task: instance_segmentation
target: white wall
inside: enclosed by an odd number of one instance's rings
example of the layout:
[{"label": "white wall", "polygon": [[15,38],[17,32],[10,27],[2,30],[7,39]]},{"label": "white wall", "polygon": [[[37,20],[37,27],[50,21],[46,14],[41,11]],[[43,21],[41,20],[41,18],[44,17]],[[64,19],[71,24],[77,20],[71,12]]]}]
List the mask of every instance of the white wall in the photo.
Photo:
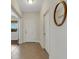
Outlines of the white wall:
[{"label": "white wall", "polygon": [[19,17],[18,25],[19,37],[19,44],[22,44],[23,42],[23,21],[21,16],[21,18]]},{"label": "white wall", "polygon": [[40,38],[39,40],[39,32],[40,26],[39,25],[40,17],[40,13],[39,12],[36,12],[32,13],[26,13],[24,14],[22,19],[23,23],[23,41],[26,42],[39,42]]},{"label": "white wall", "polygon": [[11,0],[11,4],[12,6],[21,17],[22,13],[18,4],[17,0]]},{"label": "white wall", "polygon": [[[43,16],[48,9],[50,12],[50,16],[49,21],[50,19],[50,25],[49,23],[50,27],[50,29],[49,27],[50,31],[50,35],[49,44],[49,50],[51,50],[47,53],[49,53],[49,59],[67,59],[67,54],[66,56],[67,52],[67,48],[66,50],[67,46],[66,47],[67,43],[67,22],[65,21],[66,22],[62,25],[64,26],[58,27],[55,25],[53,15],[54,17],[54,11],[56,4],[61,0],[45,0],[45,1],[42,8],[40,15],[41,15],[40,25],[41,29],[40,27],[40,33],[41,31],[40,35],[42,35],[40,37],[41,41],[40,42],[43,48],[44,48],[44,43],[43,32],[43,19],[44,21]],[[42,26],[42,27],[41,27],[41,26]]]}]

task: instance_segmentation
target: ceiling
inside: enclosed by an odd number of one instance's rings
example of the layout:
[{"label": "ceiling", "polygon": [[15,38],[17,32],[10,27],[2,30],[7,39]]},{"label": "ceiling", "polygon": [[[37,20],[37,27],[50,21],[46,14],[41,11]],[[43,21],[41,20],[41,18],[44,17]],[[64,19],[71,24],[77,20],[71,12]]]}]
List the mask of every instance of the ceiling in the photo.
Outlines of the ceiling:
[{"label": "ceiling", "polygon": [[18,17],[15,12],[11,9],[11,17],[15,17],[18,18]]},{"label": "ceiling", "polygon": [[26,4],[26,0],[18,0],[18,3],[22,12],[36,12],[40,11],[42,6],[43,0],[35,0],[35,2],[31,5],[27,3]]},{"label": "ceiling", "polygon": [[11,20],[18,20],[18,17],[15,12],[11,9]]}]

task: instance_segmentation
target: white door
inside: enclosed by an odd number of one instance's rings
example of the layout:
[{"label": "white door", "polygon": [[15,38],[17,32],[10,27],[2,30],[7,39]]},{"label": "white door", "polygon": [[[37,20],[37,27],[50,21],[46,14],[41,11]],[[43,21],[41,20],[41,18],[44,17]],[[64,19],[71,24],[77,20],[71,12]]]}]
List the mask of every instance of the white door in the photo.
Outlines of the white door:
[{"label": "white door", "polygon": [[23,28],[24,38],[24,42],[38,42],[39,41],[38,38],[38,24],[39,26],[38,19],[39,21],[38,16],[40,15],[34,14],[30,13],[32,14],[26,14],[24,17]]},{"label": "white door", "polygon": [[44,19],[44,38],[45,44],[44,42],[45,48],[49,54],[49,21],[50,17],[49,19],[50,15],[49,17],[49,11],[45,14]]}]

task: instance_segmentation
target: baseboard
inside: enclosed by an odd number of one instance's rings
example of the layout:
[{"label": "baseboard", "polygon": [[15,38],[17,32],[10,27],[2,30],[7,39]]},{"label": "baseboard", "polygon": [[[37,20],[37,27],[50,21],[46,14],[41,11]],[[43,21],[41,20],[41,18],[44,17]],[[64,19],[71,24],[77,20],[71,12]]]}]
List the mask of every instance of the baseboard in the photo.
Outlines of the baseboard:
[{"label": "baseboard", "polygon": [[38,42],[43,50],[44,50],[45,53],[48,57],[48,59],[49,59],[49,53],[47,51],[41,44],[42,43]]},{"label": "baseboard", "polygon": [[11,44],[18,44],[18,40],[11,40]]},{"label": "baseboard", "polygon": [[49,54],[45,48],[43,49],[44,51],[47,55],[48,57],[49,55]]},{"label": "baseboard", "polygon": [[37,43],[41,44],[38,42],[24,42],[22,44],[28,43],[32,43],[39,44]]}]

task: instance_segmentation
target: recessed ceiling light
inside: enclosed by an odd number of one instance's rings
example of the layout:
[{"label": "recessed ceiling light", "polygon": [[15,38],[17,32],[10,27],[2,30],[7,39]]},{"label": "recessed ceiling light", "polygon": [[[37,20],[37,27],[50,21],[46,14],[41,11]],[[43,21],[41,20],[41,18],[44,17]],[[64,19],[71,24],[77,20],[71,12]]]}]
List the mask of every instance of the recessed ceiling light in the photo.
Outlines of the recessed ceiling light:
[{"label": "recessed ceiling light", "polygon": [[27,0],[27,3],[32,4],[33,4],[33,0]]}]

